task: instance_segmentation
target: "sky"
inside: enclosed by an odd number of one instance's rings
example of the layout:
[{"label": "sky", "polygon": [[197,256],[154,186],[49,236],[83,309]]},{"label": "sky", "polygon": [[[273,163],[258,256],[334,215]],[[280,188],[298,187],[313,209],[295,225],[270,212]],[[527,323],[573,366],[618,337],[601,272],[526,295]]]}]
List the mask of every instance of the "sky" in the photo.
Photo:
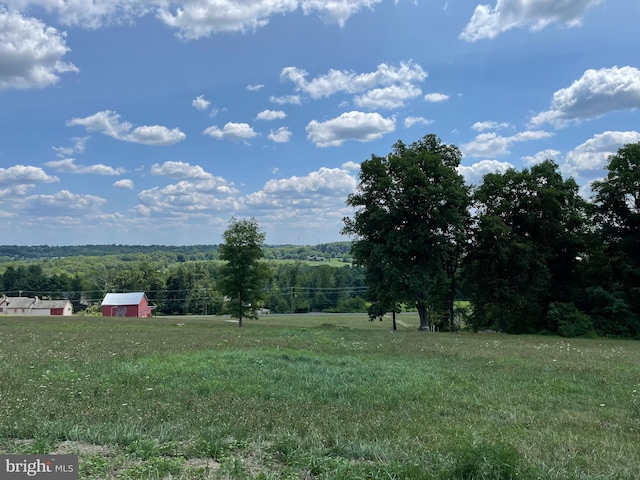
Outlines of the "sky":
[{"label": "sky", "polygon": [[385,156],[399,139],[408,144],[432,133],[463,151],[460,173],[475,186],[487,172],[527,168],[548,158],[556,161],[565,177],[573,176],[588,199],[590,181],[604,177],[607,158],[624,145],[640,141],[640,3],[636,0],[488,0],[487,4],[469,0],[0,0],[0,245],[152,244],[179,245],[219,244],[231,218],[255,218],[265,232],[267,244],[309,245],[350,239],[340,234],[344,217],[353,214],[344,201],[357,188],[359,164],[375,155]]}]

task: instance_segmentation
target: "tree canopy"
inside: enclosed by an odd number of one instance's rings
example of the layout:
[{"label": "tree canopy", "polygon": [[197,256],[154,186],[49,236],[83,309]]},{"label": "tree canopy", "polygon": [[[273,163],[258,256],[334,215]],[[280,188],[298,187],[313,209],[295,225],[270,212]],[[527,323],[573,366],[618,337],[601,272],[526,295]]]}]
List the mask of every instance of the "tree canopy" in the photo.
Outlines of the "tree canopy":
[{"label": "tree canopy", "polygon": [[347,197],[347,204],[357,209],[353,218],[345,218],[343,233],[356,237],[352,249],[355,264],[365,266],[369,299],[372,303],[369,312],[371,318],[379,317],[387,312],[394,311],[398,302],[415,305],[419,313],[421,330],[430,327],[429,309],[432,297],[447,284],[448,273],[447,264],[452,245],[465,240],[463,233],[469,213],[469,190],[456,170],[461,158],[459,148],[444,144],[434,135],[428,135],[408,146],[400,141],[395,144],[391,153],[383,157],[374,155],[362,163],[357,191]]},{"label": "tree canopy", "polygon": [[228,298],[228,308],[231,315],[239,319],[239,326],[242,327],[242,317],[257,318],[256,311],[259,305],[259,301],[265,297],[265,285],[269,275],[269,269],[266,263],[260,261],[264,256],[262,248],[266,236],[254,218],[243,220],[232,218],[227,229],[223,234],[224,242],[219,249],[220,259],[226,262],[220,267],[220,277],[218,281],[218,290]]}]

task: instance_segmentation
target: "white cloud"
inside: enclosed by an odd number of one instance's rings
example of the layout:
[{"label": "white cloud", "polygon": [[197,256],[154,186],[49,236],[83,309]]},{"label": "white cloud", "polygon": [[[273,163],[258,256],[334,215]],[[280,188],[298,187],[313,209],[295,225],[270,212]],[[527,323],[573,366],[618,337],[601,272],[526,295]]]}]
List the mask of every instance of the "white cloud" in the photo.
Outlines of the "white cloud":
[{"label": "white cloud", "polygon": [[286,96],[272,96],[268,99],[273,103],[281,105],[288,104],[301,105],[301,99],[299,95],[290,95]]},{"label": "white cloud", "polygon": [[405,128],[409,128],[416,124],[429,125],[433,123],[433,120],[427,119],[423,117],[419,116],[409,116],[404,119],[404,124]]},{"label": "white cloud", "polygon": [[421,89],[409,83],[399,85],[393,85],[388,87],[372,89],[361,95],[355,97],[354,102],[358,107],[367,108],[372,110],[380,108],[389,109],[395,109],[403,107],[406,101],[420,96],[422,93]]},{"label": "white cloud", "polygon": [[552,159],[558,163],[561,152],[557,150],[553,149],[546,149],[535,154],[531,156],[527,156],[521,157],[525,164],[529,165],[533,165],[541,163],[546,160]]},{"label": "white cloud", "polygon": [[524,131],[508,137],[501,136],[493,132],[480,134],[472,141],[461,146],[461,148],[465,155],[476,157],[489,157],[506,155],[510,153],[508,149],[511,144],[519,142],[523,142],[547,138],[554,135],[552,133],[538,130],[536,131]]},{"label": "white cloud", "polygon": [[401,62],[399,67],[390,66],[381,63],[374,72],[358,74],[348,71],[331,69],[327,74],[316,77],[310,81],[305,80],[308,74],[304,69],[293,67],[286,67],[281,72],[281,80],[293,82],[296,90],[301,91],[316,99],[330,96],[337,93],[356,94],[373,88],[389,86],[396,84],[402,85],[414,82],[421,82],[428,76],[421,66],[411,60],[407,62]]},{"label": "white cloud", "polygon": [[74,145],[71,147],[52,147],[53,150],[57,152],[57,156],[62,158],[71,155],[75,153],[84,153],[85,149],[86,143],[90,137],[86,136],[84,137],[74,137],[70,140],[74,141]]},{"label": "white cloud", "polygon": [[229,139],[233,141],[240,141],[249,139],[258,135],[248,123],[239,123],[229,122],[221,129],[216,126],[207,127],[202,133],[218,140],[225,139]]},{"label": "white cloud", "polygon": [[52,215],[50,216],[61,217],[67,215],[75,215],[79,212],[97,211],[98,207],[106,203],[108,201],[100,196],[75,194],[67,190],[63,190],[54,194],[33,195],[25,198],[22,207],[25,211],[33,215],[43,216]]},{"label": "white cloud", "polygon": [[443,102],[449,99],[449,95],[433,92],[435,93],[429,93],[424,96],[424,100],[428,102],[437,103]]},{"label": "white cloud", "polygon": [[324,0],[301,0],[301,5],[305,15],[315,11],[319,12],[322,18],[329,21],[337,23],[342,28],[345,24],[347,19],[352,15],[365,8],[372,9],[375,4],[382,2],[382,0],[334,0],[330,1]]},{"label": "white cloud", "polygon": [[282,111],[266,110],[263,111],[257,114],[256,119],[259,120],[271,120],[282,119],[286,118],[286,113]]},{"label": "white cloud", "polygon": [[205,99],[203,95],[201,95],[197,97],[192,101],[192,106],[197,109],[201,111],[203,111],[207,110],[207,109],[211,103],[210,101]]},{"label": "white cloud", "polygon": [[605,168],[608,162],[608,157],[615,154],[618,149],[629,143],[635,143],[640,141],[640,132],[636,131],[607,131],[596,135],[575,148],[567,154],[564,163],[560,166],[563,172],[572,176],[586,177],[603,176]]},{"label": "white cloud", "polygon": [[497,0],[494,9],[489,5],[477,5],[472,17],[460,35],[461,39],[472,42],[482,39],[491,39],[513,28],[528,28],[533,31],[538,31],[553,23],[557,23],[572,27],[579,26],[588,8],[599,4],[600,0]]},{"label": "white cloud", "polygon": [[16,165],[8,168],[0,168],[0,185],[27,185],[37,183],[52,183],[60,181],[57,177],[48,175],[42,168],[22,165]]},{"label": "white cloud", "polygon": [[[290,13],[298,8],[298,0],[197,0],[192,2],[183,2],[174,12],[163,6],[157,11],[157,16],[162,22],[178,31],[178,36],[184,39],[191,40],[209,36],[214,33],[229,32],[241,32],[252,31],[264,26],[269,22],[269,18],[274,15]],[[158,1],[158,5],[162,5],[162,2]]]},{"label": "white cloud", "polygon": [[470,127],[475,131],[481,132],[487,130],[497,130],[506,128],[510,127],[510,123],[502,122],[500,123],[492,121],[484,121],[482,122],[476,122]]},{"label": "white cloud", "polygon": [[4,10],[0,4],[0,90],[7,89],[19,89],[42,88],[56,84],[61,79],[57,74],[80,71],[73,64],[61,61],[62,57],[70,50],[65,41],[65,33],[60,33],[55,29],[34,18],[23,16],[20,12]]},{"label": "white cloud", "polygon": [[275,179],[267,181],[261,191],[248,195],[245,200],[248,205],[266,208],[284,208],[288,210],[326,208],[332,206],[344,207],[344,200],[348,194],[354,192],[357,180],[344,169],[322,167],[317,171],[312,172],[302,177],[295,176],[284,179]]},{"label": "white cloud", "polygon": [[200,165],[190,165],[189,163],[174,161],[167,161],[161,165],[155,164],[151,167],[150,172],[151,175],[162,176],[178,179],[201,180],[210,180],[216,178],[213,174],[206,172]]},{"label": "white cloud", "polygon": [[258,91],[264,88],[266,86],[262,84],[256,84],[254,85],[247,85],[246,90],[249,91]]},{"label": "white cloud", "polygon": [[138,193],[138,199],[141,203],[137,209],[147,214],[170,215],[181,212],[190,214],[226,210],[237,208],[237,201],[234,196],[235,192],[223,179],[191,182],[186,180],[164,187],[155,187]]},{"label": "white cloud", "polygon": [[45,165],[59,172],[78,174],[92,174],[112,176],[116,176],[120,175],[126,171],[123,167],[114,168],[103,164],[85,165],[77,165],[74,158],[69,158],[65,159],[47,162]]},{"label": "white cloud", "polygon": [[514,167],[510,162],[500,162],[496,160],[483,160],[468,166],[459,165],[457,168],[458,173],[464,177],[466,183],[472,185],[478,185],[482,183],[483,176],[489,173],[503,173],[509,169]]},{"label": "white cloud", "polygon": [[164,146],[177,143],[185,139],[186,135],[177,128],[172,129],[162,126],[141,126],[136,128],[132,131],[133,125],[128,122],[120,120],[120,114],[109,110],[105,110],[83,118],[74,118],[66,122],[68,126],[81,126],[86,128],[90,132],[98,132],[119,140],[135,143]]},{"label": "white cloud", "polygon": [[280,127],[275,131],[271,130],[268,136],[268,139],[274,142],[279,143],[286,143],[291,139],[292,134],[287,127]]},{"label": "white cloud", "polygon": [[359,163],[351,161],[345,163],[341,166],[343,170],[351,171],[360,170],[360,163]]},{"label": "white cloud", "polygon": [[531,124],[537,126],[548,122],[558,128],[573,122],[598,117],[610,112],[640,108],[640,70],[631,66],[615,67],[596,70],[590,69],[585,71],[582,77],[566,88],[556,91],[553,95],[550,109],[540,113],[532,118]]},{"label": "white cloud", "polygon": [[342,114],[336,118],[322,122],[313,120],[307,125],[306,130],[308,134],[308,139],[312,141],[315,145],[321,147],[338,146],[347,140],[356,140],[362,142],[368,142],[382,137],[382,136],[395,130],[395,118],[386,118],[377,113],[366,113],[355,111],[351,111]]},{"label": "white cloud", "polygon": [[134,184],[133,180],[129,179],[122,179],[115,182],[114,181],[113,187],[122,189],[126,189],[131,190],[134,188]]}]

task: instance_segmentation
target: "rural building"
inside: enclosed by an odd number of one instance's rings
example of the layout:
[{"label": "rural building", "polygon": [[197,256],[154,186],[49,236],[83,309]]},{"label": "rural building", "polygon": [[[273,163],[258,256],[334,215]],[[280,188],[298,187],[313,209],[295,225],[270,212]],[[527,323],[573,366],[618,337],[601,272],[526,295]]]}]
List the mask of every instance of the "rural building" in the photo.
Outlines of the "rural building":
[{"label": "rural building", "polygon": [[0,314],[15,315],[39,315],[43,316],[60,315],[72,315],[73,308],[72,303],[68,300],[42,300],[37,297],[33,298],[29,297],[14,297],[2,296],[0,299]]},{"label": "rural building", "polygon": [[70,300],[42,300],[37,298],[31,308],[31,315],[70,316],[73,312],[73,306]]},{"label": "rural building", "polygon": [[131,292],[129,293],[107,293],[104,298],[101,305],[102,309],[102,315],[110,317],[151,317],[151,312],[156,307],[149,306],[147,297],[144,292]]}]

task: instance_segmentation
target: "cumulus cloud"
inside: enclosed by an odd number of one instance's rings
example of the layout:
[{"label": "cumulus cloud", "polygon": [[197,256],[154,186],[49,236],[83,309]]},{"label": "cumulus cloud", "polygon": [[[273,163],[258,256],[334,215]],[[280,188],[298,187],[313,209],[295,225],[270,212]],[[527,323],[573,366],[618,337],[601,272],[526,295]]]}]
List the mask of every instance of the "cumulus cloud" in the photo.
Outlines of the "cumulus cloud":
[{"label": "cumulus cloud", "polygon": [[282,119],[286,118],[286,113],[282,111],[266,110],[263,111],[257,114],[256,119],[259,120],[271,120]]},{"label": "cumulus cloud", "polygon": [[172,129],[162,126],[141,126],[134,129],[132,124],[128,122],[120,120],[121,116],[117,112],[107,110],[98,112],[91,116],[80,118],[73,118],[67,122],[67,126],[81,126],[90,132],[98,132],[116,139],[128,142],[162,146],[171,145],[179,142],[185,139],[186,135],[177,128]]},{"label": "cumulus cloud", "polygon": [[126,171],[123,167],[114,168],[103,164],[85,165],[79,165],[75,163],[75,159],[71,158],[66,158],[68,159],[56,160],[45,163],[45,165],[59,172],[78,174],[93,174],[111,176],[116,176],[120,175]]},{"label": "cumulus cloud", "polygon": [[281,127],[276,130],[271,130],[267,138],[272,141],[278,143],[286,143],[291,139],[292,134],[287,127]]},{"label": "cumulus cloud", "polygon": [[558,162],[561,152],[557,150],[553,149],[547,149],[530,156],[521,157],[525,164],[529,165],[533,165],[541,163],[546,160],[550,159]]},{"label": "cumulus cloud", "polygon": [[59,73],[78,72],[78,68],[71,63],[62,61],[63,56],[71,50],[66,44],[65,33],[61,33],[37,19],[24,16],[20,12],[4,10],[0,4],[0,90],[7,89],[19,89],[42,88],[56,84],[60,80]]},{"label": "cumulus cloud", "polygon": [[554,135],[553,133],[539,130],[534,131],[528,131],[520,132],[514,135],[506,137],[499,135],[494,132],[480,134],[472,141],[461,146],[463,153],[468,156],[477,157],[489,157],[506,155],[511,152],[507,149],[514,143],[523,142],[547,138]]},{"label": "cumulus cloud", "polygon": [[122,179],[115,182],[114,181],[113,187],[115,188],[132,190],[134,188],[134,184],[133,180],[129,179]]},{"label": "cumulus cloud", "polygon": [[477,5],[471,19],[459,37],[469,42],[473,42],[483,39],[491,39],[513,28],[528,28],[533,31],[541,30],[550,24],[557,23],[572,27],[579,26],[588,8],[592,7],[598,4],[601,0],[497,0],[494,9],[489,5]]},{"label": "cumulus cloud", "polygon": [[581,120],[595,118],[614,111],[634,109],[640,107],[640,70],[631,66],[619,67],[615,66],[598,70],[590,69],[585,71],[581,78],[577,80],[570,86],[557,91],[553,95],[551,105],[549,110],[539,113],[531,119],[531,124],[537,126],[548,123],[558,128]]},{"label": "cumulus cloud", "polygon": [[350,161],[345,163],[341,166],[343,170],[352,171],[361,169],[360,168],[360,164],[356,162]]},{"label": "cumulus cloud", "polygon": [[202,133],[218,140],[227,139],[234,141],[245,141],[258,135],[248,123],[239,123],[229,122],[221,129],[216,126],[207,127]]},{"label": "cumulus cloud", "polygon": [[356,140],[362,142],[367,142],[381,138],[382,136],[395,130],[395,118],[386,118],[377,113],[366,113],[355,111],[342,113],[339,117],[322,122],[313,120],[307,125],[306,130],[308,134],[308,139],[313,142],[316,146],[321,147],[338,146],[348,140]]},{"label": "cumulus cloud", "polygon": [[409,128],[417,124],[425,125],[429,125],[433,123],[433,120],[428,119],[420,116],[409,116],[404,119],[404,124],[405,128]]},{"label": "cumulus cloud", "polygon": [[108,201],[100,196],[75,194],[67,190],[62,191],[52,194],[33,195],[25,198],[24,203],[22,206],[25,211],[33,215],[45,216],[49,215],[58,217],[66,215],[75,215],[81,212],[95,211],[99,207]]},{"label": "cumulus cloud", "polygon": [[297,0],[201,0],[183,3],[173,11],[168,8],[160,7],[156,16],[165,24],[177,30],[177,34],[181,39],[192,40],[209,36],[214,33],[252,31],[264,26],[269,22],[269,18],[274,15],[290,13],[298,8]]},{"label": "cumulus cloud", "polygon": [[234,196],[235,192],[224,179],[201,181],[190,181],[186,180],[164,187],[154,187],[143,191],[138,194],[139,205],[138,210],[148,215],[155,213],[163,215],[181,212],[188,213],[208,212],[232,209],[237,206],[237,201]]},{"label": "cumulus cloud", "polygon": [[366,108],[373,110],[380,108],[387,109],[395,109],[403,107],[406,101],[420,96],[422,93],[421,89],[411,84],[407,83],[400,85],[393,85],[388,87],[372,89],[361,95],[355,97],[354,102],[358,107]]},{"label": "cumulus cloud", "polygon": [[466,183],[472,185],[481,185],[484,175],[491,173],[503,173],[509,169],[514,167],[510,162],[500,162],[496,160],[483,160],[468,166],[459,165],[457,168],[458,173],[464,177]]},{"label": "cumulus cloud", "polygon": [[404,85],[422,81],[428,76],[420,65],[412,61],[400,63],[399,67],[380,64],[375,71],[360,74],[350,71],[332,69],[327,73],[307,81],[308,73],[303,69],[295,67],[287,67],[282,70],[280,76],[282,81],[288,81],[294,84],[295,89],[304,93],[315,99],[327,97],[337,93],[357,94],[374,88],[390,86],[396,84]]},{"label": "cumulus cloud", "polygon": [[635,143],[640,141],[640,132],[636,131],[607,131],[594,136],[575,148],[566,155],[564,163],[560,166],[563,172],[572,176],[585,177],[603,176],[605,167],[607,166],[609,156],[614,155],[618,149],[629,143]]},{"label": "cumulus cloud", "polygon": [[497,130],[507,128],[511,125],[505,122],[500,123],[492,121],[484,121],[482,122],[476,122],[471,126],[472,130],[480,132],[488,130]]},{"label": "cumulus cloud", "polygon": [[295,176],[289,178],[269,180],[260,191],[249,195],[245,199],[247,204],[253,206],[260,206],[266,208],[319,208],[319,207],[339,204],[343,206],[346,195],[353,192],[356,186],[356,179],[344,169],[322,167],[318,170],[301,177]]},{"label": "cumulus cloud", "polygon": [[424,96],[424,100],[428,102],[437,103],[443,102],[449,99],[449,95],[433,92],[435,93],[429,93]]},{"label": "cumulus cloud", "polygon": [[201,111],[203,111],[207,110],[207,109],[211,103],[210,101],[205,99],[203,95],[201,95],[197,97],[192,101],[192,106],[197,109]]},{"label": "cumulus cloud", "polygon": [[[205,171],[200,165],[192,165],[186,162],[168,161],[161,165],[155,164],[151,167],[150,172],[151,175],[167,177],[185,181],[190,185],[197,185],[198,190],[211,193],[234,194],[238,192],[231,182],[229,182],[222,177],[217,176]],[[178,185],[186,185],[183,181]],[[165,189],[165,192],[170,191]]]},{"label": "cumulus cloud", "polygon": [[37,167],[21,165],[17,165],[7,168],[0,168],[0,185],[25,185],[39,183],[52,183],[60,181],[57,177],[49,175],[41,168]]},{"label": "cumulus cloud", "polygon": [[[370,9],[383,0],[333,0],[329,2],[321,0],[180,0],[176,1],[150,0],[143,2],[132,0],[97,1],[91,2],[67,0],[33,0],[27,4],[39,6],[56,15],[61,24],[95,29],[105,25],[116,24],[131,24],[136,18],[148,15],[152,15],[166,25],[175,30],[178,37],[187,40],[193,40],[220,33],[251,32],[267,25],[273,16],[291,14],[301,8],[304,14],[318,14],[323,20],[343,26],[349,17],[366,8]],[[26,3],[21,0],[6,0],[8,4],[23,9]]]}]

